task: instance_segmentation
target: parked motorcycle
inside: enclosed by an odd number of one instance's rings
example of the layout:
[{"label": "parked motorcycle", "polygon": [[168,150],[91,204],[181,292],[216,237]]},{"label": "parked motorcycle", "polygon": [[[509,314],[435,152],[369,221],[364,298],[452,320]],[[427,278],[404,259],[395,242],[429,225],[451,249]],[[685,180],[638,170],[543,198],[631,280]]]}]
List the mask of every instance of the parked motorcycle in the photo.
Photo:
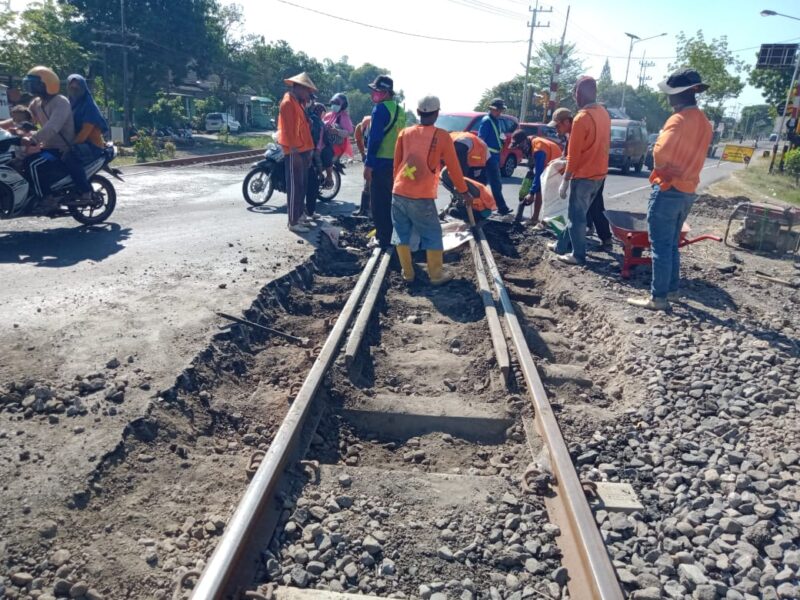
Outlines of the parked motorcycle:
[{"label": "parked motorcycle", "polygon": [[[243,197],[251,206],[261,206],[267,203],[275,191],[286,193],[285,174],[285,157],[281,146],[271,142],[265,152],[264,159],[255,164],[243,181]],[[337,196],[341,188],[341,177],[345,171],[344,165],[338,161],[334,161],[332,172],[333,184],[330,188],[324,188],[325,172],[312,167],[320,181],[318,199],[323,202],[328,202]]]},{"label": "parked motorcycle", "polygon": [[7,219],[31,216],[47,216],[52,218],[66,216],[71,216],[80,223],[90,225],[101,223],[110,217],[116,206],[116,192],[110,180],[98,173],[103,170],[122,182],[121,171],[110,166],[116,155],[116,150],[113,144],[107,144],[102,156],[85,166],[87,177],[94,191],[92,204],[86,205],[77,202],[80,195],[61,161],[54,161],[53,169],[58,169],[57,180],[51,187],[51,193],[58,205],[58,209],[47,214],[38,214],[38,201],[28,175],[15,168],[22,147],[21,138],[17,136],[11,136],[0,140],[0,219]]}]

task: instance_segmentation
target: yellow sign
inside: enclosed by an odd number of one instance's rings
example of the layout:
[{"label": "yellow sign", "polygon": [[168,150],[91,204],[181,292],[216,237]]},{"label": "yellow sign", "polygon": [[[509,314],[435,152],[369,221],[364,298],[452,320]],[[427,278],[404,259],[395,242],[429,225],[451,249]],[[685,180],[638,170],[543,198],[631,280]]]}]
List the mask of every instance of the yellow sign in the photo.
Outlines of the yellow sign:
[{"label": "yellow sign", "polygon": [[721,160],[740,163],[749,163],[754,153],[754,148],[752,147],[736,145],[725,145],[722,154]]}]

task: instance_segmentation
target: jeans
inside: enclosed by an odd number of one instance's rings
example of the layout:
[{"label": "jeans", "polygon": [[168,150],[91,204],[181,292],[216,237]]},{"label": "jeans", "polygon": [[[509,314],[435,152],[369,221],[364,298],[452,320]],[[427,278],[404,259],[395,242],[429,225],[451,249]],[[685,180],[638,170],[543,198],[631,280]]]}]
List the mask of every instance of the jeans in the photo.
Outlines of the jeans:
[{"label": "jeans", "polygon": [[416,230],[420,237],[420,248],[426,250],[443,250],[442,231],[434,199],[411,199],[401,196],[393,195],[391,214],[395,235],[394,241],[401,245],[410,245],[412,231]]},{"label": "jeans", "polygon": [[604,179],[601,185],[590,206],[587,217],[589,221],[593,223],[597,235],[603,243],[610,241],[612,237],[609,223],[604,213],[605,211],[603,192],[604,192]]},{"label": "jeans", "polygon": [[372,216],[376,229],[376,237],[381,248],[388,248],[391,244],[393,227],[392,222],[392,204],[393,170],[391,166],[382,166],[373,170],[370,188],[370,195]]},{"label": "jeans", "polygon": [[648,232],[651,244],[652,270],[651,294],[654,298],[665,299],[670,292],[677,292],[680,274],[680,257],[678,244],[682,227],[697,196],[695,194],[683,193],[673,188],[663,191],[655,185],[649,201],[648,212]]},{"label": "jeans", "polygon": [[557,243],[556,252],[560,254],[566,254],[571,244],[573,256],[581,263],[586,261],[586,239],[587,213],[604,180],[578,179],[571,179],[569,187],[568,219],[565,232],[559,239]]},{"label": "jeans", "polygon": [[502,178],[500,170],[499,155],[491,155],[484,170],[493,196],[500,212],[508,212],[508,207],[503,197],[502,188]]},{"label": "jeans", "polygon": [[83,143],[72,146],[62,159],[76,187],[80,193],[90,193],[92,189],[85,172],[85,166],[103,155],[103,149],[96,146],[90,143]]}]

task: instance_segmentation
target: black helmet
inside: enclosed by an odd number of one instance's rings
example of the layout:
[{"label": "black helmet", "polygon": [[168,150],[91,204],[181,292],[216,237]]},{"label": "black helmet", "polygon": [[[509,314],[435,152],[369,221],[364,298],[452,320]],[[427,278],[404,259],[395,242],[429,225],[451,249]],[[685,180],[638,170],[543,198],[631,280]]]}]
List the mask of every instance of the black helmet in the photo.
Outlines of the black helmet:
[{"label": "black helmet", "polygon": [[342,110],[347,109],[348,105],[348,101],[347,96],[343,93],[337,93],[330,99],[329,104],[337,103],[340,104]]}]

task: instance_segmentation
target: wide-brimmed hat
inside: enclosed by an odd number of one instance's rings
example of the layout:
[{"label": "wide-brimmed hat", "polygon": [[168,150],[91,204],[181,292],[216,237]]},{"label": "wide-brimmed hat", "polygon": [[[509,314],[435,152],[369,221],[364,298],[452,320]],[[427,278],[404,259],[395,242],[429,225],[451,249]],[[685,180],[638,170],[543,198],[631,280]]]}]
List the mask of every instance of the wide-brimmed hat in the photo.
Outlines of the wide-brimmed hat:
[{"label": "wide-brimmed hat", "polygon": [[507,106],[502,98],[495,98],[490,102],[489,107],[492,108],[500,110],[506,110]]},{"label": "wide-brimmed hat", "polygon": [[389,92],[393,92],[393,79],[386,75],[378,75],[372,84],[367,84],[369,88],[376,91]]},{"label": "wide-brimmed hat", "polygon": [[683,68],[672,73],[668,78],[663,81],[658,83],[658,88],[667,95],[672,95],[679,94],[692,88],[697,92],[702,92],[708,89],[710,86],[702,81],[700,74],[695,69],[687,68]]},{"label": "wide-brimmed hat", "polygon": [[300,85],[309,89],[313,91],[317,91],[317,87],[313,82],[310,77],[306,72],[302,72],[302,73],[286,79],[284,79],[284,83],[288,85]]}]

